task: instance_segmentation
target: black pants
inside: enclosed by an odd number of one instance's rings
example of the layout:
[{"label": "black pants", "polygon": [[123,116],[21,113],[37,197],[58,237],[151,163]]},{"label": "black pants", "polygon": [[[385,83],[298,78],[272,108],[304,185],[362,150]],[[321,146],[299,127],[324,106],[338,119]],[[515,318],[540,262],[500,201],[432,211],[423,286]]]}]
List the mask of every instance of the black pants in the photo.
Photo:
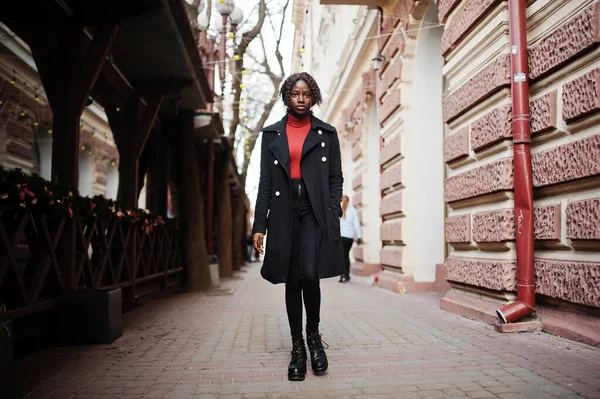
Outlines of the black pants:
[{"label": "black pants", "polygon": [[351,248],[353,244],[353,239],[351,238],[342,237],[342,242],[344,254],[345,262],[345,276],[347,277],[349,276],[350,268],[350,256],[349,256]]},{"label": "black pants", "polygon": [[318,225],[312,209],[311,203],[302,181],[292,180],[293,218],[292,243],[290,266],[286,286],[286,307],[292,338],[302,338],[303,299],[307,317],[306,328],[311,331],[317,331],[320,319],[320,309],[321,297],[319,280],[317,268],[317,251]]}]

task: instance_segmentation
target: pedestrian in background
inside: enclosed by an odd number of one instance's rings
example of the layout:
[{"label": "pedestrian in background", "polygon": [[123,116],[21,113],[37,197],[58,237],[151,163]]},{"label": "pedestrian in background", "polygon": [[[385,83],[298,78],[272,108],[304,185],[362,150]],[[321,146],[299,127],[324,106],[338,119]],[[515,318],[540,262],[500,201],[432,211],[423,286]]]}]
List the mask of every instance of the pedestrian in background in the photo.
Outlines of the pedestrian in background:
[{"label": "pedestrian in background", "polygon": [[264,234],[268,233],[266,252],[260,274],[273,284],[286,283],[285,297],[286,307],[292,338],[292,356],[288,369],[288,379],[298,381],[305,380],[307,355],[303,337],[303,299],[306,312],[306,333],[312,368],[315,374],[322,374],[328,369],[328,362],[319,330],[321,298],[320,279],[338,276],[344,272],[343,250],[341,241],[339,219],[342,215],[341,202],[343,181],[339,141],[336,129],[312,115],[311,108],[322,103],[321,92],[315,80],[309,74],[302,72],[290,76],[283,84],[280,93],[288,113],[278,122],[262,129],[261,163],[259,187],[255,209],[255,219],[253,229],[253,240],[255,248],[262,254]]},{"label": "pedestrian in background", "polygon": [[348,196],[344,194],[342,201],[342,216],[340,220],[340,228],[344,253],[345,271],[340,277],[339,282],[346,282],[350,280],[350,251],[355,239],[359,246],[362,242],[362,234],[357,210],[350,204],[350,200]]}]

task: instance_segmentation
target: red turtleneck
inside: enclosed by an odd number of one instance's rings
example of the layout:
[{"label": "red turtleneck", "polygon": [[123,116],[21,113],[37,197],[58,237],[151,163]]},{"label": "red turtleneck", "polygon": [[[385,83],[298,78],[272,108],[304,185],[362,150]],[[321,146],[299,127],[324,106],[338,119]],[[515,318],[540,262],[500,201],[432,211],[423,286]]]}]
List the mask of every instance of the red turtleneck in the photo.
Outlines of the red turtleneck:
[{"label": "red turtleneck", "polygon": [[290,178],[294,179],[298,179],[302,178],[300,163],[303,145],[310,129],[311,121],[311,116],[309,115],[301,119],[299,119],[290,113],[287,120],[286,129],[290,154]]}]

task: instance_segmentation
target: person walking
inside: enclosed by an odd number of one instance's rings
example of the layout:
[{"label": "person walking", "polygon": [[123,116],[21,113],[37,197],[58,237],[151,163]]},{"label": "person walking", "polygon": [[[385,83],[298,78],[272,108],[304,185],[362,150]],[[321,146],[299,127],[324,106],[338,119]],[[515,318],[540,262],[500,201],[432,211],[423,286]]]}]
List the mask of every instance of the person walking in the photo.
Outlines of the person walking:
[{"label": "person walking", "polygon": [[[342,215],[341,202],[343,180],[339,141],[336,129],[312,115],[311,107],[322,104],[321,92],[317,83],[309,74],[303,72],[289,76],[281,87],[280,96],[287,109],[286,115],[278,122],[262,129],[260,178],[255,210],[255,219],[253,227],[253,245],[264,258],[261,273],[262,277],[273,284],[285,283],[285,302],[292,340],[291,360],[288,369],[288,380],[300,381],[305,379],[307,356],[302,329],[303,321],[303,299],[306,312],[306,336],[314,374],[323,374],[329,366],[319,328],[321,300],[320,279],[339,276],[344,272],[343,250],[341,240],[339,219]],[[263,243],[265,233],[269,236],[264,250]]]},{"label": "person walking", "polygon": [[362,242],[362,235],[358,213],[354,207],[349,204],[349,197],[345,194],[342,199],[342,216],[340,220],[340,227],[344,254],[345,268],[345,272],[340,277],[339,282],[346,282],[350,280],[350,251],[356,237],[359,246]]}]

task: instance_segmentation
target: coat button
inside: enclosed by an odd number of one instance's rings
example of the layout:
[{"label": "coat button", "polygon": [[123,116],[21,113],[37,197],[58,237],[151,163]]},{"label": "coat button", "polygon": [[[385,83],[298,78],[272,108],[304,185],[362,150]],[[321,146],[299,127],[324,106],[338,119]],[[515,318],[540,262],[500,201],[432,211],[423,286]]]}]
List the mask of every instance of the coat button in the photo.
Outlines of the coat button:
[{"label": "coat button", "polygon": [[326,162],[327,158],[326,157],[322,157],[322,162]]},{"label": "coat button", "polygon": [[280,192],[278,191],[276,191],[275,194],[277,197],[280,196]]},{"label": "coat button", "polygon": [[318,134],[321,135],[322,135],[322,130],[318,130]]},{"label": "coat button", "polygon": [[278,164],[278,160],[274,160],[274,164],[277,165]]},{"label": "coat button", "polygon": [[325,142],[322,142],[321,145],[323,147],[325,147]]}]

